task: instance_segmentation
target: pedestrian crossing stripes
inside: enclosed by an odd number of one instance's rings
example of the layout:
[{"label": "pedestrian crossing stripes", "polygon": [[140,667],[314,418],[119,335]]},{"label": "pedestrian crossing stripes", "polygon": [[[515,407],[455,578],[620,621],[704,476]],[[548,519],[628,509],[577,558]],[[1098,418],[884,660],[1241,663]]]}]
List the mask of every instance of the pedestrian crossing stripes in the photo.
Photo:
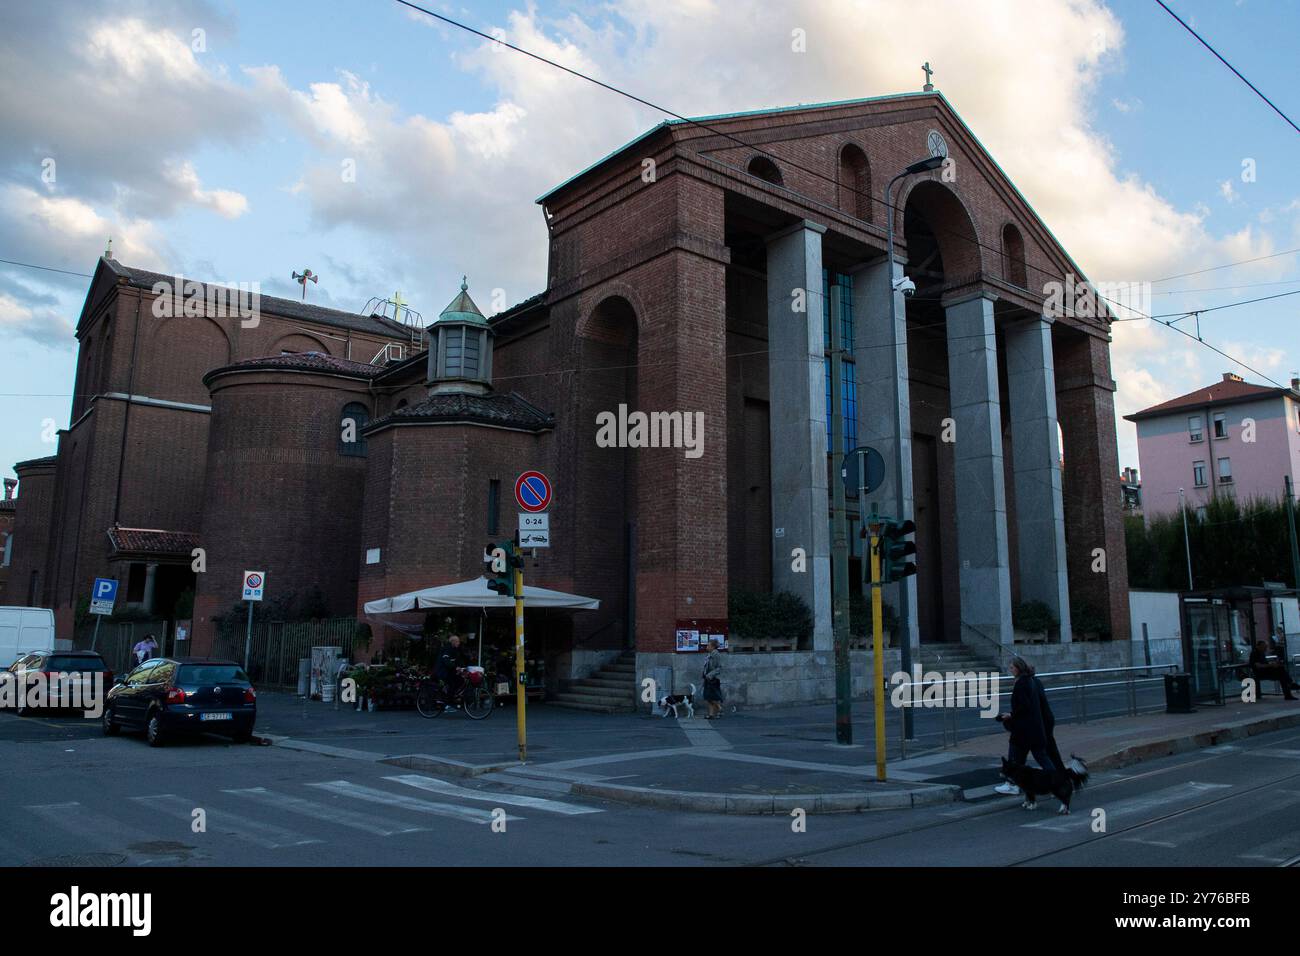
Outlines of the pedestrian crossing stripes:
[{"label": "pedestrian crossing stripes", "polygon": [[[472,788],[411,772],[358,782],[336,779],[288,784],[274,789],[263,787],[224,788],[199,795],[174,792],[108,797],[94,807],[78,801],[28,805],[22,808],[46,830],[61,834],[60,841],[83,852],[88,848],[119,851],[136,862],[167,862],[160,857],[184,856],[203,846],[204,834],[228,837],[269,850],[287,850],[337,842],[337,830],[359,831],[376,837],[395,837],[433,830],[431,816],[474,825],[525,821],[523,814],[565,818],[603,812],[598,808],[552,798]],[[21,847],[13,847],[20,861],[26,858]],[[202,818],[202,826],[195,829],[195,818]]]},{"label": "pedestrian crossing stripes", "polygon": [[255,802],[267,807],[326,821],[346,828],[359,830],[383,837],[420,831],[427,828],[383,818],[260,788],[223,790],[224,793]]},{"label": "pedestrian crossing stripes", "polygon": [[152,838],[147,832],[113,817],[95,811],[75,801],[42,805],[29,805],[24,808],[50,825],[65,832],[81,837],[94,844],[104,848],[135,843],[142,843]]},{"label": "pedestrian crossing stripes", "polygon": [[411,774],[384,777],[388,780],[428,791],[466,799],[491,802],[499,805],[523,807],[566,815],[577,815],[602,812],[597,808],[586,807],[545,798],[474,790],[456,785],[442,780],[425,776]]},{"label": "pedestrian crossing stripes", "polygon": [[304,836],[288,829],[223,810],[208,810],[204,805],[208,801],[196,801],[185,799],[173,793],[133,797],[129,799],[152,810],[183,821],[192,826],[195,820],[195,809],[202,809],[204,831],[224,833],[272,849],[288,846],[295,846],[323,842],[318,839]]},{"label": "pedestrian crossing stripes", "polygon": [[[307,784],[307,786],[357,799],[412,811],[457,819],[478,824],[490,824],[494,819],[492,811],[433,802],[340,780]],[[505,819],[509,821],[522,819],[506,815]]]}]

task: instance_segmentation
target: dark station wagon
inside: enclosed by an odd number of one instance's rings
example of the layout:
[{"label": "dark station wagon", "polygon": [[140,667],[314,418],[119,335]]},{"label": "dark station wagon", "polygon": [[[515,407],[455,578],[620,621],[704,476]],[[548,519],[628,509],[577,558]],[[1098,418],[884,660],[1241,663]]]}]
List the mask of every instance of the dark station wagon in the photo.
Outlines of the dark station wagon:
[{"label": "dark station wagon", "polygon": [[256,717],[256,694],[242,667],[232,661],[210,658],[180,657],[151,659],[141,664],[120,680],[108,693],[102,718],[104,734],[112,736],[124,729],[142,731],[152,747],[181,735],[195,735],[206,732],[232,737],[236,742],[247,742],[252,738]]}]

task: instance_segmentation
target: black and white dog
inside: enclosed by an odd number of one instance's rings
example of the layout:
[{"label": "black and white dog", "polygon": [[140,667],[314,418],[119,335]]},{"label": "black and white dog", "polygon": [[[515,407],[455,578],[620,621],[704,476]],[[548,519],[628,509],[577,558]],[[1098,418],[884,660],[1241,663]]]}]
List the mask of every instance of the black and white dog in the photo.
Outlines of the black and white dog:
[{"label": "black and white dog", "polygon": [[696,691],[696,687],[693,683],[689,685],[690,689],[689,693],[685,694],[666,695],[660,699],[658,703],[662,710],[662,717],[666,718],[671,713],[674,718],[678,718],[678,708],[683,706],[687,710],[689,719],[693,719],[694,715],[693,699]]},{"label": "black and white dog", "polygon": [[1020,788],[1024,795],[1022,807],[1027,810],[1036,809],[1036,796],[1052,794],[1061,802],[1058,814],[1069,814],[1072,794],[1083,788],[1089,775],[1086,763],[1073,754],[1062,772],[1049,773],[1041,769],[1010,763],[1006,758],[1002,757],[1002,775]]}]

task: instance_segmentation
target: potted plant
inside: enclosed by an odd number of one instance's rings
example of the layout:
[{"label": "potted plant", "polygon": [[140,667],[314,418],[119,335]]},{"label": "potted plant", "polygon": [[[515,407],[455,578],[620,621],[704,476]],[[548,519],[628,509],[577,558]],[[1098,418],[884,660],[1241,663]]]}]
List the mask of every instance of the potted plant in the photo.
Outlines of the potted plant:
[{"label": "potted plant", "polygon": [[1031,600],[1013,606],[1013,625],[1015,633],[1014,638],[1017,643],[1045,643],[1050,641],[1052,632],[1059,628],[1059,622],[1048,605],[1041,601]]}]

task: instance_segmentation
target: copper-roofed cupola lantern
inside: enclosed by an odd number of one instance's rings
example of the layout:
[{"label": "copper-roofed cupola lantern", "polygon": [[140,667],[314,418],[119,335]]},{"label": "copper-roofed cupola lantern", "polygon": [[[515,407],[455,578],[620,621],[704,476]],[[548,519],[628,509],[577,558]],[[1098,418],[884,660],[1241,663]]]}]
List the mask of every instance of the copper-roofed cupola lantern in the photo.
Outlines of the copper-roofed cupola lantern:
[{"label": "copper-roofed cupola lantern", "polygon": [[486,319],[468,294],[467,283],[463,276],[460,292],[428,328],[428,384],[430,394],[450,392],[466,392],[484,394],[491,390],[491,361],[493,333]]}]

